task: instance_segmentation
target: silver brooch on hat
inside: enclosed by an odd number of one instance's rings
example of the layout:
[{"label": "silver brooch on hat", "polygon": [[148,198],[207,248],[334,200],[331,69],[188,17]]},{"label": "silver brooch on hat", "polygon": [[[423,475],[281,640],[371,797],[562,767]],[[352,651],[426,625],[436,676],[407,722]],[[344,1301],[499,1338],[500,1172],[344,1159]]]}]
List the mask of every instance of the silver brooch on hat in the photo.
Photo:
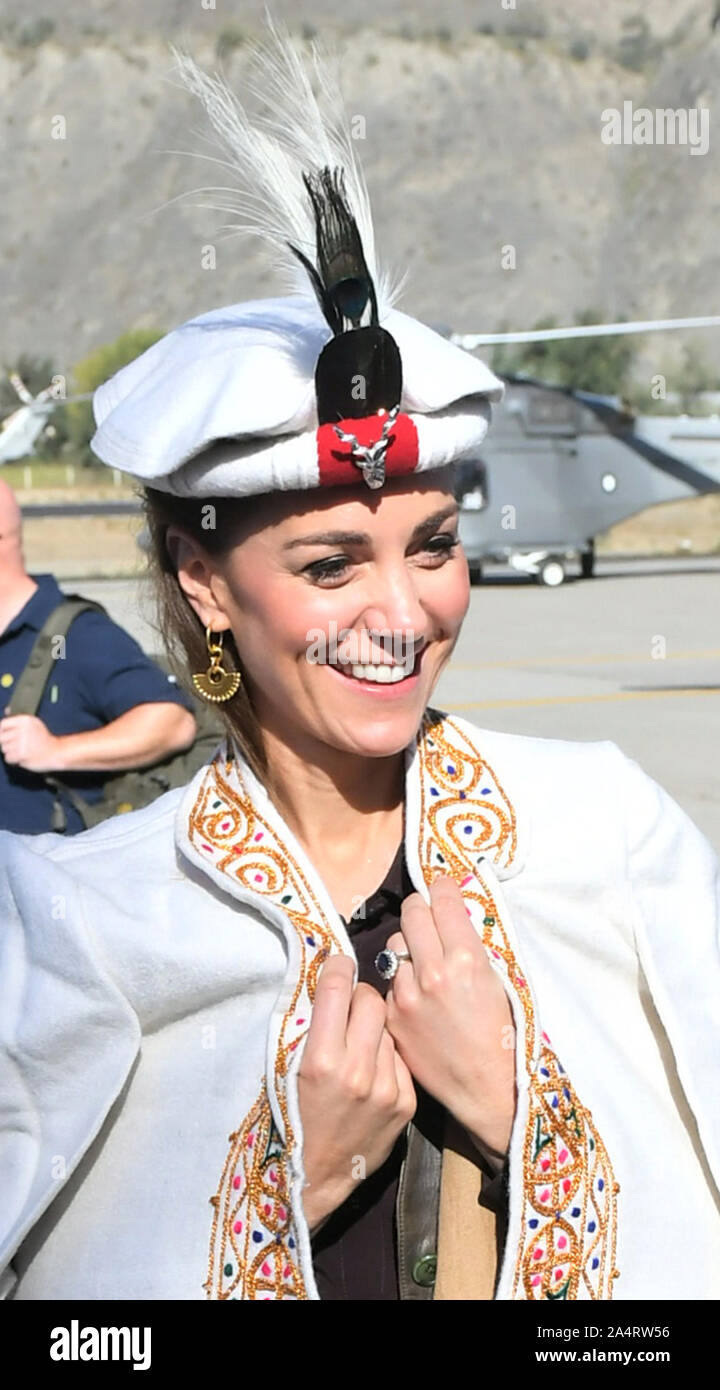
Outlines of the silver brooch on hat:
[{"label": "silver brooch on hat", "polygon": [[332,426],[341,441],[352,445],[351,456],[354,463],[362,469],[364,481],[370,488],[375,489],[383,485],[386,477],[385,460],[390,441],[389,432],[397,417],[400,407],[398,402],[387,415],[384,422],[380,439],[368,445],[361,445],[354,434],[345,431],[336,425]]}]

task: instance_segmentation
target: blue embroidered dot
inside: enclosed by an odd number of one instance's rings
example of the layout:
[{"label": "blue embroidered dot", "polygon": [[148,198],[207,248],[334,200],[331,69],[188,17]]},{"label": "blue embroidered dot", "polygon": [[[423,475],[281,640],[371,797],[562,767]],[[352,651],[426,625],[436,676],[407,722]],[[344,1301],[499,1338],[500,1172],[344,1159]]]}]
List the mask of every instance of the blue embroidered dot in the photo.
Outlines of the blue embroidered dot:
[{"label": "blue embroidered dot", "polygon": [[221,805],[221,802],[217,800],[211,804],[214,810],[215,809]]},{"label": "blue embroidered dot", "polygon": [[456,770],[454,766],[450,764],[447,765],[447,770],[451,775],[455,775]]},{"label": "blue embroidered dot", "polygon": [[595,1142],[592,1136],[589,1140],[589,1146],[591,1151],[594,1150],[595,1146]]},{"label": "blue embroidered dot", "polygon": [[472,832],[472,826],[469,825],[464,827],[464,833],[467,834],[471,834]]},{"label": "blue embroidered dot", "polygon": [[561,1214],[561,1210],[556,1210],[555,1214],[556,1216],[556,1218],[560,1218],[562,1213]]},{"label": "blue embroidered dot", "polygon": [[568,1099],[570,1099],[570,1094],[569,1089],[565,1087],[564,1089],[563,1087],[563,1095]]},{"label": "blue embroidered dot", "polygon": [[602,1178],[598,1180],[598,1187],[600,1191],[602,1191],[604,1187],[604,1181]]},{"label": "blue embroidered dot", "polygon": [[436,788],[432,787],[431,786],[430,793],[431,795],[436,796],[440,793],[438,791]]},{"label": "blue embroidered dot", "polygon": [[233,1271],[233,1265],[228,1263],[224,1267],[224,1274],[227,1276],[231,1276]]},{"label": "blue embroidered dot", "polygon": [[491,788],[489,787],[485,787],[481,789],[481,791],[483,795],[487,795],[491,793]]},{"label": "blue embroidered dot", "polygon": [[558,1072],[562,1074],[565,1074],[565,1070],[559,1062],[558,1061],[557,1066]]},{"label": "blue embroidered dot", "polygon": [[553,1098],[552,1102],[552,1106],[556,1108],[558,1105],[558,1098],[556,1094]]},{"label": "blue embroidered dot", "polygon": [[592,1269],[596,1269],[598,1267],[599,1263],[599,1259],[600,1258],[596,1257],[592,1259]]},{"label": "blue embroidered dot", "polygon": [[580,1214],[580,1208],[576,1207],[574,1207],[571,1212],[571,1216],[577,1218]]},{"label": "blue embroidered dot", "polygon": [[293,1237],[289,1237],[288,1244],[290,1248],[295,1248],[295,1242]]},{"label": "blue embroidered dot", "polygon": [[594,1232],[596,1228],[596,1221],[590,1221],[587,1228],[589,1232]]},{"label": "blue embroidered dot", "polygon": [[263,1238],[262,1233],[258,1231],[253,1231],[253,1239],[256,1243],[260,1243]]},{"label": "blue embroidered dot", "polygon": [[311,946],[315,946],[315,940],[312,936],[307,936],[306,939],[306,943],[310,945]]},{"label": "blue embroidered dot", "polygon": [[549,1070],[545,1068],[541,1068],[541,1074],[545,1076],[549,1076]]},{"label": "blue embroidered dot", "polygon": [[466,798],[466,794],[464,791],[460,791],[459,795],[460,799],[464,799]]},{"label": "blue embroidered dot", "polygon": [[535,1229],[539,1223],[538,1219],[534,1218],[529,1220],[529,1225],[531,1229]]},{"label": "blue embroidered dot", "polygon": [[282,1238],[281,1234],[277,1234],[275,1238],[275,1243],[280,1243],[282,1239]]},{"label": "blue embroidered dot", "polygon": [[286,904],[290,902],[291,900],[291,896],[293,895],[285,895],[281,900],[281,904]]}]

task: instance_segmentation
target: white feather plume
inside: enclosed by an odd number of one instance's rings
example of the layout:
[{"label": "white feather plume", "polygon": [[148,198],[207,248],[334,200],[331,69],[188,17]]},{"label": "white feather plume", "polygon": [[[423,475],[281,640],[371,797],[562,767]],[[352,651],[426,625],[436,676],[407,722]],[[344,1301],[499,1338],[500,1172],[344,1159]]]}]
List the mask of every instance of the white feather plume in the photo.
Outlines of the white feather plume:
[{"label": "white feather plume", "polygon": [[[229,231],[258,235],[269,247],[274,268],[288,279],[293,292],[315,300],[308,276],[288,247],[288,240],[296,244],[313,264],[317,264],[315,220],[302,174],[328,166],[344,169],[346,198],[361,237],[365,259],[376,290],[379,318],[381,322],[402,293],[408,273],[398,278],[390,270],[378,264],[369,195],[342,97],[335,58],[312,42],[312,72],[294,50],[288,30],[275,24],[266,10],[269,38],[251,47],[251,75],[245,82],[250,93],[269,107],[267,114],[250,115],[222,75],[205,73],[189,55],[170,45],[181,85],[201,100],[225,157],[214,161],[230,169],[235,177],[231,187],[194,190],[224,197],[199,205],[234,214]],[[313,75],[319,94],[313,93]]]}]

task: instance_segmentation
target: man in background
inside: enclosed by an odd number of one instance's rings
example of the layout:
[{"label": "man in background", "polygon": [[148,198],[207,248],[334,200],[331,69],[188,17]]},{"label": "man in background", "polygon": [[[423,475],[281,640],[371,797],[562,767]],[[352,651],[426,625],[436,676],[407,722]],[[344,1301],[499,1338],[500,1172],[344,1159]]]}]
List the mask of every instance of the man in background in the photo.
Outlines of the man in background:
[{"label": "man in background", "polygon": [[[22,833],[43,833],[53,828],[52,818],[56,797],[41,774],[55,774],[91,803],[101,799],[108,774],[147,766],[190,747],[197,731],[190,699],[145,654],[132,637],[103,613],[88,610],[77,615],[66,634],[64,656],[56,660],[36,713],[5,716],[5,708],[26,665],[38,633],[49,614],[63,601],[64,594],[51,574],[28,575],[23,558],[21,512],[11,488],[0,477],[0,828]],[[71,798],[64,798],[65,834],[74,834],[86,827]]]}]

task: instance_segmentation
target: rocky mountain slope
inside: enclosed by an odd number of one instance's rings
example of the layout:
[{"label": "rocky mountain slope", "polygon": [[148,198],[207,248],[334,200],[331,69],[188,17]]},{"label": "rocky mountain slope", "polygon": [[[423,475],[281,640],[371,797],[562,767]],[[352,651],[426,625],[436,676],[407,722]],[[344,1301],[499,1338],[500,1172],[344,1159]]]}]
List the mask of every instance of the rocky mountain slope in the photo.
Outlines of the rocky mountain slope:
[{"label": "rocky mountain slope", "polygon": [[[362,156],[375,210],[377,240],[383,258],[411,273],[400,307],[431,322],[464,331],[530,327],[544,315],[565,323],[591,305],[604,317],[664,317],[719,312],[720,237],[720,34],[714,0],[651,0],[643,6],[609,0],[557,0],[504,7],[500,0],[450,0],[441,11],[429,0],[396,6],[369,0],[352,13],[335,0],[277,0],[272,9],[302,42],[316,32],[339,44],[348,109],[366,119]],[[204,199],[190,190],[225,181],[217,167],[181,151],[209,152],[202,109],[174,83],[169,42],[188,48],[203,66],[221,67],[242,95],[248,39],[263,31],[263,5],[230,0],[69,0],[60,12],[46,0],[25,0],[21,10],[4,1],[0,11],[0,118],[5,137],[0,168],[2,306],[0,361],[10,365],[21,351],[50,355],[62,372],[94,347],[135,326],[167,328],[214,306],[283,290],[255,242],[221,231],[227,217],[195,206]],[[690,146],[603,143],[603,113],[628,101],[637,107],[708,110],[708,152],[693,154]],[[648,374],[667,369],[681,340],[662,337],[646,345],[641,363]],[[707,332],[693,340],[720,368],[720,332]],[[216,246],[216,268],[203,269],[202,247]],[[514,247],[515,268],[503,266],[503,248]]]}]

